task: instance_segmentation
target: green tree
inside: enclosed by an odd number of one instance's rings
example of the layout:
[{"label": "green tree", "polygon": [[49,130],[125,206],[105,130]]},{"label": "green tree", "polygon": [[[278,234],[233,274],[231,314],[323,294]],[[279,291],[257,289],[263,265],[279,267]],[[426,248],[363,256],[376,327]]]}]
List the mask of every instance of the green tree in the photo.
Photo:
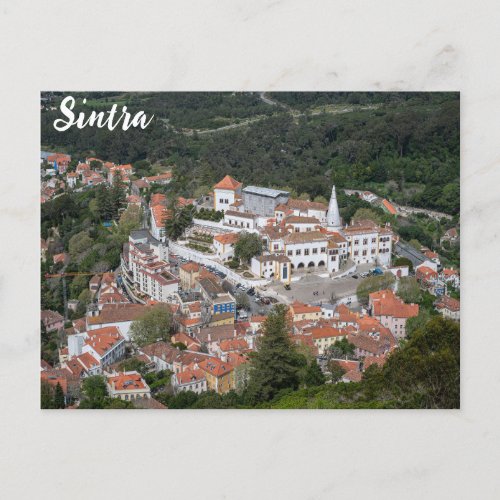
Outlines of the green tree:
[{"label": "green tree", "polygon": [[304,382],[307,387],[312,387],[319,386],[324,384],[326,379],[323,373],[316,360],[312,360],[308,365],[306,369],[304,378]]},{"label": "green tree", "polygon": [[297,353],[295,347],[290,338],[291,327],[286,306],[278,304],[271,311],[262,326],[263,334],[258,343],[258,350],[252,354],[251,363],[250,379],[248,389],[249,399],[255,402],[271,400],[281,390],[290,388],[295,389],[299,386],[299,370],[305,366],[305,358]]},{"label": "green tree", "polygon": [[87,231],[81,231],[70,238],[69,243],[69,252],[72,259],[75,259],[78,255],[83,253],[90,249],[93,244],[93,240],[89,236]]},{"label": "green tree", "polygon": [[414,317],[408,319],[405,326],[406,338],[410,338],[413,336],[414,332],[418,330],[423,329],[428,322],[431,318],[431,314],[427,308],[420,307],[418,316]]},{"label": "green tree", "polygon": [[125,204],[126,196],[125,185],[122,179],[121,173],[118,171],[113,174],[113,184],[110,190],[110,202],[112,209],[112,218],[117,220],[122,208]]},{"label": "green tree", "polygon": [[54,401],[54,391],[51,385],[47,382],[42,380],[41,383],[41,409],[51,409],[55,408]]},{"label": "green tree", "polygon": [[103,409],[106,405],[108,394],[105,377],[99,375],[87,377],[82,383],[82,395],[79,408],[84,409]]},{"label": "green tree", "polygon": [[330,376],[332,383],[336,383],[340,381],[345,373],[346,373],[346,370],[337,362],[339,361],[331,360],[328,363],[328,371],[330,372]]},{"label": "green tree", "polygon": [[250,301],[248,295],[242,292],[240,292],[235,295],[236,303],[237,308],[249,309],[250,305]]},{"label": "green tree", "polygon": [[55,388],[54,397],[54,407],[58,409],[64,409],[65,407],[65,399],[62,387],[61,386],[58,382]]},{"label": "green tree", "polygon": [[417,281],[414,277],[404,277],[399,279],[397,290],[397,294],[404,302],[409,303],[417,303],[421,301],[422,297],[422,293],[419,285]]},{"label": "green tree", "polygon": [[165,304],[159,304],[154,306],[141,317],[131,323],[130,334],[132,339],[137,345],[142,346],[161,340],[166,341],[170,341],[172,322],[172,314],[170,308]]},{"label": "green tree", "polygon": [[346,339],[348,338],[342,338],[341,340],[336,342],[328,348],[327,353],[328,358],[347,358],[351,359],[354,358],[355,346]]},{"label": "green tree", "polygon": [[170,205],[168,215],[165,219],[165,231],[167,236],[174,241],[177,240],[192,223],[193,217],[193,207],[190,205],[186,206],[182,206],[174,199]]},{"label": "green tree", "polygon": [[249,233],[243,230],[239,235],[238,241],[236,243],[234,247],[234,252],[235,258],[246,263],[249,263],[251,259],[255,256],[261,255],[263,250],[263,244],[261,239],[259,235],[254,233]]}]

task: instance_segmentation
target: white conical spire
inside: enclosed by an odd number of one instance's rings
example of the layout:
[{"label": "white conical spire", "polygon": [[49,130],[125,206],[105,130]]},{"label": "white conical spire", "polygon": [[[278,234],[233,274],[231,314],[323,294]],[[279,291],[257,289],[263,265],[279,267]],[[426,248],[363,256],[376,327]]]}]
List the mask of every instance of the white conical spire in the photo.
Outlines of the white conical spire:
[{"label": "white conical spire", "polygon": [[336,231],[341,228],[341,224],[339,211],[337,201],[336,195],[335,186],[333,186],[330,200],[327,218],[327,227],[329,230]]}]

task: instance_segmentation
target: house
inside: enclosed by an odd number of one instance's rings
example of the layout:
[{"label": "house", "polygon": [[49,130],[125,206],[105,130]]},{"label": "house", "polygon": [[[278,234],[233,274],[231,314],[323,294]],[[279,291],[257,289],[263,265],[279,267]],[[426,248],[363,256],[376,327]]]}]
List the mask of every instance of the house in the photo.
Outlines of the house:
[{"label": "house", "polygon": [[319,356],[323,354],[328,350],[328,348],[336,342],[348,337],[348,331],[344,329],[335,328],[326,325],[322,326],[304,329],[304,334],[310,333],[314,344],[318,349]]},{"label": "house", "polygon": [[69,260],[69,256],[68,254],[63,252],[64,253],[55,254],[53,257],[53,263],[56,264],[66,264]]},{"label": "house", "polygon": [[56,331],[64,327],[64,317],[56,311],[48,310],[41,310],[41,321],[45,327],[48,332],[52,331]]},{"label": "house", "polygon": [[434,305],[436,310],[445,317],[456,321],[460,320],[460,301],[445,295],[443,295],[436,301]]},{"label": "house", "polygon": [[223,262],[225,262],[233,259],[234,255],[234,248],[239,238],[239,233],[222,233],[214,236],[213,240],[213,244],[217,257]]},{"label": "house", "polygon": [[47,156],[47,162],[53,165],[56,172],[60,174],[64,174],[68,168],[71,161],[71,156],[63,153],[54,153]]},{"label": "house", "polygon": [[86,326],[85,330],[89,332],[107,327],[117,327],[126,340],[129,341],[129,330],[132,322],[139,318],[153,307],[140,304],[111,304],[109,305],[104,305],[98,313],[86,317]]},{"label": "house", "polygon": [[199,363],[199,367],[205,374],[208,390],[212,390],[220,394],[226,393],[235,388],[234,373],[234,369],[232,365],[217,358],[210,358]]},{"label": "house", "polygon": [[438,273],[436,269],[429,266],[429,261],[426,261],[425,263],[417,267],[415,271],[415,276],[417,281],[421,286],[423,288],[427,290],[434,295],[441,295],[445,294],[446,290],[446,283],[440,280]]},{"label": "house", "polygon": [[406,304],[389,289],[369,294],[369,304],[370,314],[375,318],[380,321],[383,326],[389,329],[394,336],[398,339],[406,338],[406,323],[409,318],[418,316],[419,310],[418,304]]},{"label": "house", "polygon": [[[280,220],[284,216],[283,210],[289,210],[293,215],[305,217],[313,217],[320,221],[320,223],[326,223],[327,221],[328,206],[322,203],[295,199],[289,199],[286,205],[280,205],[276,207],[275,214]],[[282,211],[278,214],[277,210]]]},{"label": "house", "polygon": [[397,278],[405,277],[409,276],[409,266],[403,266],[392,266],[388,268],[388,271],[392,273]]},{"label": "house", "polygon": [[229,324],[225,325],[205,327],[200,328],[199,331],[194,334],[194,338],[202,345],[206,346],[208,352],[212,354],[218,352],[220,342],[224,340],[234,339],[236,335],[234,324]]},{"label": "house", "polygon": [[173,175],[171,171],[169,171],[153,176],[143,178],[148,182],[148,183],[153,184],[165,185],[170,183],[172,181]]},{"label": "house", "polygon": [[268,279],[277,279],[284,283],[290,283],[291,279],[291,263],[289,258],[284,255],[278,254],[268,254],[254,257],[251,260],[251,270],[254,275]]},{"label": "house", "polygon": [[373,193],[369,191],[365,191],[361,193],[360,192],[360,196],[363,200],[368,202],[371,203],[377,199],[377,196]]},{"label": "house", "polygon": [[224,215],[224,224],[229,226],[236,227],[241,229],[252,230],[256,229],[257,225],[257,215],[249,212],[244,212],[227,209]]},{"label": "house", "polygon": [[196,339],[184,333],[180,332],[175,334],[171,336],[171,343],[176,344],[181,343],[185,345],[188,350],[193,351],[199,351],[201,347],[201,343]]},{"label": "house", "polygon": [[196,282],[200,275],[200,265],[196,263],[192,262],[188,262],[179,267],[179,272],[180,284],[182,289],[186,291],[194,289],[196,285]]},{"label": "house", "polygon": [[99,275],[95,275],[90,279],[89,284],[89,290],[93,293],[91,294],[96,294],[98,291],[100,287],[101,280],[101,276]]},{"label": "house", "polygon": [[460,288],[460,276],[457,270],[456,270],[452,268],[445,268],[440,272],[439,276],[441,280],[448,284],[450,284],[455,288]]},{"label": "house", "polygon": [[169,271],[170,266],[168,262],[168,246],[154,237],[145,229],[132,231],[130,234],[128,244],[125,245],[123,254],[128,256],[122,262],[122,268],[125,272],[124,274],[129,283],[142,293],[159,302],[166,302],[171,295],[177,293],[180,280],[173,275]]},{"label": "house", "polygon": [[449,228],[441,238],[440,240],[441,246],[444,241],[446,241],[452,244],[458,243],[459,239],[459,235],[457,229],[455,228]]},{"label": "house", "polygon": [[430,261],[434,263],[438,266],[440,266],[440,260],[439,255],[435,252],[432,251],[428,249],[423,252],[426,258],[430,260]]},{"label": "house", "polygon": [[75,172],[71,172],[67,174],[66,178],[68,186],[68,187],[73,188],[75,188],[78,180],[78,174]]},{"label": "house", "polygon": [[68,358],[71,359],[85,353],[90,353],[91,356],[98,361],[101,369],[123,358],[125,351],[125,339],[117,326],[108,326],[87,331],[83,334],[75,334],[68,337]]},{"label": "house", "polygon": [[214,186],[214,209],[217,211],[226,211],[235,201],[237,196],[241,196],[241,192],[242,184],[227,174],[221,181]]},{"label": "house", "polygon": [[201,369],[187,369],[186,371],[172,374],[172,386],[175,393],[186,391],[191,391],[197,394],[207,391],[207,383],[206,372]]},{"label": "house", "polygon": [[381,265],[387,266],[390,264],[392,248],[392,236],[393,234],[388,225],[384,227],[380,227],[374,222],[370,220],[358,220],[352,222],[350,226],[347,226],[340,231],[349,243],[349,257],[357,264],[377,262]]},{"label": "house", "polygon": [[113,398],[119,398],[126,401],[133,401],[137,399],[146,399],[151,398],[150,389],[140,374],[136,371],[130,371],[126,372],[121,372],[108,376],[107,377],[107,386],[109,395]]},{"label": "house", "polygon": [[289,309],[292,319],[294,323],[301,320],[319,320],[321,317],[321,307],[302,303],[298,301],[296,301],[290,305]]}]

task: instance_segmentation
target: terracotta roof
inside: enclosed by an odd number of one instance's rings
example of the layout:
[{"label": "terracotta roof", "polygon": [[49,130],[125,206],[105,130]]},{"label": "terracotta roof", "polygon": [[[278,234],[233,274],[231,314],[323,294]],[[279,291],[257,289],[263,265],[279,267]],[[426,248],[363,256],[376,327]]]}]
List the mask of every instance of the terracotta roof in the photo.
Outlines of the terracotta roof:
[{"label": "terracotta roof", "polygon": [[284,240],[286,244],[296,244],[313,242],[320,241],[328,241],[328,236],[318,231],[311,231],[309,232],[294,232],[287,235]]},{"label": "terracotta roof", "polygon": [[237,233],[227,233],[223,234],[219,234],[213,237],[215,238],[213,239],[224,245],[233,244],[237,242],[239,238],[239,234]]},{"label": "terracotta roof", "polygon": [[87,317],[87,324],[91,325],[95,325],[129,321],[133,321],[141,316],[149,310],[150,310],[150,307],[139,304],[113,304],[109,305],[104,305],[98,316],[91,316]]},{"label": "terracotta roof", "polygon": [[228,190],[232,190],[235,191],[241,187],[242,183],[239,182],[235,180],[235,179],[228,175],[226,175],[221,181],[214,186],[214,189]]},{"label": "terracotta roof", "polygon": [[328,206],[324,204],[319,202],[315,202],[304,200],[293,199],[289,199],[286,205],[290,208],[300,210],[309,210],[328,211]]},{"label": "terracotta roof", "polygon": [[436,303],[436,307],[439,309],[447,309],[453,312],[461,311],[460,310],[460,301],[456,299],[452,298],[448,296],[441,296],[439,300]]},{"label": "terracotta roof", "polygon": [[100,356],[104,356],[109,350],[124,339],[119,330],[116,326],[109,326],[89,331],[87,332],[88,338],[85,339],[85,343],[94,349]]},{"label": "terracotta roof", "polygon": [[396,296],[392,290],[383,290],[369,294],[369,298],[370,302],[373,306],[373,316],[390,316],[400,318],[408,318],[417,316],[419,312],[419,308],[418,304],[405,304],[400,298]]},{"label": "terracotta roof", "polygon": [[320,224],[320,222],[316,217],[298,216],[292,215],[287,217],[284,220],[285,224]]},{"label": "terracotta roof", "polygon": [[382,203],[387,210],[390,214],[395,215],[397,214],[397,212],[395,208],[388,200],[384,199],[383,198]]},{"label": "terracotta roof", "polygon": [[346,336],[347,332],[343,329],[339,329],[328,326],[324,326],[322,327],[318,327],[310,329],[313,339],[328,338]]},{"label": "terracotta roof", "polygon": [[438,273],[431,268],[430,268],[426,266],[421,266],[416,269],[416,277],[418,278],[427,279],[425,280],[431,279],[437,277]]},{"label": "terracotta roof", "polygon": [[134,407],[138,409],[167,409],[168,407],[164,405],[157,400],[151,397],[147,398],[143,398],[135,399],[133,402]]},{"label": "terracotta roof", "polygon": [[187,272],[198,272],[200,269],[200,267],[198,263],[192,262],[188,262],[184,264],[179,268]]},{"label": "terracotta roof", "polygon": [[198,369],[192,370],[188,369],[175,375],[178,385],[183,385],[198,382],[205,379],[205,371]]},{"label": "terracotta roof", "polygon": [[255,219],[256,215],[248,212],[242,212],[230,210],[225,211],[225,215],[233,217],[238,217],[248,219]]},{"label": "terracotta roof", "polygon": [[124,391],[135,390],[140,389],[149,390],[149,388],[138,372],[133,371],[131,372],[123,372],[118,374],[118,375],[107,377],[107,382],[112,388],[114,383],[114,391]]},{"label": "terracotta roof", "polygon": [[204,371],[216,377],[220,377],[225,375],[229,373],[234,369],[232,365],[228,362],[224,362],[217,358],[211,358],[203,361],[199,364],[199,368]]},{"label": "terracotta roof", "polygon": [[234,338],[236,339],[230,339],[222,340],[219,345],[221,351],[225,352],[232,351],[236,351],[248,349],[248,344],[245,339],[240,339]]},{"label": "terracotta roof", "polygon": [[321,307],[302,303],[297,301],[296,301],[290,306],[293,312],[293,314],[298,314],[317,313],[321,313]]}]

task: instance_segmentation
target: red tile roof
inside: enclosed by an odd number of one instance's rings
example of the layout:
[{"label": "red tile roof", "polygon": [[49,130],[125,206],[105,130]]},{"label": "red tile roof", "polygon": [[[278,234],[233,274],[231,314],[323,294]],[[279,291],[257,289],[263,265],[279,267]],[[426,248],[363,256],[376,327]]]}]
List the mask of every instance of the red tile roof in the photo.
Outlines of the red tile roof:
[{"label": "red tile roof", "polygon": [[243,184],[239,182],[235,180],[235,179],[228,175],[226,175],[221,181],[214,186],[214,189],[231,190],[235,191],[235,190],[239,189],[242,185]]},{"label": "red tile roof", "polygon": [[228,362],[224,362],[217,358],[209,358],[199,363],[199,368],[208,373],[212,375],[217,377],[221,377],[229,373],[234,369],[232,365]]},{"label": "red tile roof", "polygon": [[369,294],[369,300],[373,307],[373,316],[388,316],[400,318],[409,318],[417,316],[419,312],[419,308],[418,304],[405,304],[400,298],[396,296],[392,290],[383,290]]},{"label": "red tile roof", "polygon": [[382,202],[384,206],[390,214],[395,215],[397,214],[397,212],[395,208],[388,200],[384,199],[383,198]]}]

